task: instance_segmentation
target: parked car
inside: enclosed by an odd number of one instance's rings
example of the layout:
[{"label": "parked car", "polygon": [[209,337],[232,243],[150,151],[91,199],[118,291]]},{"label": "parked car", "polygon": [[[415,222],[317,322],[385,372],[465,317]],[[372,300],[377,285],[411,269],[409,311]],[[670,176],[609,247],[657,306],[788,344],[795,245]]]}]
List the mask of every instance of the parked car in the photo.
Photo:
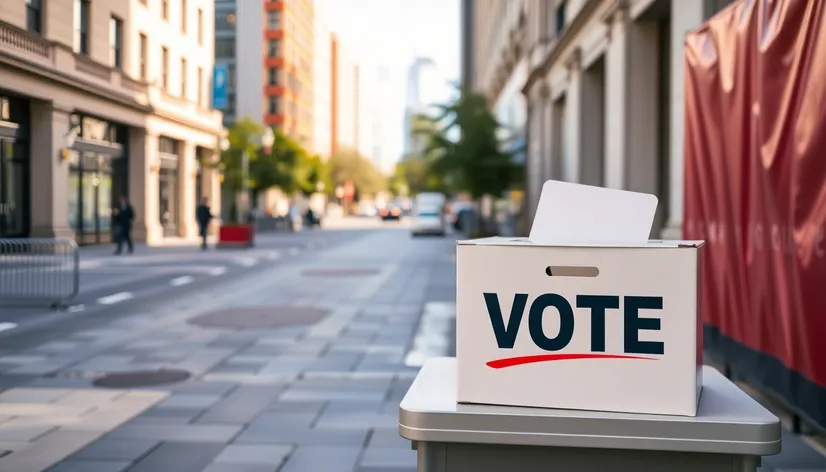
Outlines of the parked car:
[{"label": "parked car", "polygon": [[411,232],[413,237],[426,234],[445,236],[447,231],[447,226],[445,210],[446,198],[442,193],[428,193],[420,193],[416,198],[413,211]]},{"label": "parked car", "polygon": [[393,220],[398,220],[401,218],[402,212],[401,208],[392,204],[386,207],[381,209],[379,213],[380,218],[384,221]]}]

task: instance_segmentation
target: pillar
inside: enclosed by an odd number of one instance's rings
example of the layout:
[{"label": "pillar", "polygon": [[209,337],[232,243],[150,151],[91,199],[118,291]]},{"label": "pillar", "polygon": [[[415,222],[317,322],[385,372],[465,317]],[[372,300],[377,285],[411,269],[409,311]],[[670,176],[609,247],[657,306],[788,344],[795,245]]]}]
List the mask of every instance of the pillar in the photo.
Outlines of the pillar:
[{"label": "pillar", "polygon": [[627,24],[623,16],[616,12],[612,12],[604,18],[608,41],[605,58],[606,67],[605,148],[605,185],[610,188],[619,189],[626,189],[626,161],[628,152],[627,131],[629,118],[628,107],[629,98],[627,94],[628,88],[628,58],[629,50],[627,30]]},{"label": "pillar", "polygon": [[684,181],[683,183],[684,165],[683,147],[684,139],[684,40],[687,33],[701,25],[705,18],[706,2],[678,0],[671,0],[671,30],[670,47],[671,51],[670,90],[671,111],[670,130],[670,162],[669,187],[670,191],[668,221],[662,237],[680,239],[682,235]]},{"label": "pillar", "polygon": [[69,120],[70,108],[57,103],[36,101],[31,101],[31,184],[32,194],[37,197],[31,199],[31,238],[74,238],[74,233],[69,227],[67,198],[69,194],[69,163],[61,158],[61,150],[66,147],[66,136],[69,130]]},{"label": "pillar", "polygon": [[[203,196],[207,197],[211,213],[218,218],[222,213],[222,199],[220,177],[220,173],[217,168],[207,164],[202,164],[201,181],[203,192]],[[213,150],[205,150],[205,159],[215,162],[219,159],[218,153]],[[209,229],[209,234],[216,234],[219,224],[214,220]]]},{"label": "pillar", "polygon": [[538,98],[538,93],[535,86],[528,96],[528,118],[529,136],[528,149],[526,163],[526,198],[527,214],[529,222],[532,222],[536,211],[542,184],[542,135],[541,120],[542,110]]},{"label": "pillar", "polygon": [[146,162],[147,148],[147,136],[145,128],[129,128],[128,167],[128,196],[135,212],[135,219],[133,225],[133,237],[136,241],[147,242],[147,223],[147,184],[149,169]]},{"label": "pillar", "polygon": [[182,149],[179,155],[178,186],[179,193],[178,198],[178,204],[179,220],[178,233],[180,237],[187,239],[193,239],[197,237],[197,224],[195,220],[195,215],[196,205],[195,180],[197,176],[196,161],[196,147],[194,143],[190,141],[182,141],[181,144]]},{"label": "pillar", "polygon": [[540,137],[542,144],[542,175],[541,179],[542,183],[555,178],[553,170],[553,135],[552,131],[553,121],[553,116],[552,100],[550,96],[550,88],[547,83],[543,83],[540,92],[539,112],[541,113],[541,120]]},{"label": "pillar", "polygon": [[581,153],[581,103],[582,76],[580,52],[577,48],[568,58],[566,64],[568,71],[568,83],[565,96],[566,101],[563,131],[563,154],[562,179],[569,182],[579,182]]},{"label": "pillar", "polygon": [[138,192],[141,208],[140,212],[135,202],[139,200],[133,196],[132,201],[136,208],[135,235],[136,239],[145,241],[147,245],[155,245],[162,241],[163,235],[159,213],[159,189],[158,175],[160,162],[158,157],[159,147],[158,136],[141,130],[133,130],[133,135],[138,134],[138,140],[134,145],[136,154],[140,158],[130,160],[130,192]]}]

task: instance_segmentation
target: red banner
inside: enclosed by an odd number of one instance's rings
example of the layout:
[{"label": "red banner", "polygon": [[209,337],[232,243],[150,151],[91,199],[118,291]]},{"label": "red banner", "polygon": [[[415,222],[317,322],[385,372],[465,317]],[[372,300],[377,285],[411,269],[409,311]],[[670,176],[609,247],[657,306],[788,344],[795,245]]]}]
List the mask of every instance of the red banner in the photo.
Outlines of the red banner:
[{"label": "red banner", "polygon": [[826,426],[826,277],[826,80],[826,0],[740,0],[685,38],[685,199],[684,238],[704,240],[702,309],[706,328],[706,348],[725,356],[737,375],[746,375],[818,424]]}]

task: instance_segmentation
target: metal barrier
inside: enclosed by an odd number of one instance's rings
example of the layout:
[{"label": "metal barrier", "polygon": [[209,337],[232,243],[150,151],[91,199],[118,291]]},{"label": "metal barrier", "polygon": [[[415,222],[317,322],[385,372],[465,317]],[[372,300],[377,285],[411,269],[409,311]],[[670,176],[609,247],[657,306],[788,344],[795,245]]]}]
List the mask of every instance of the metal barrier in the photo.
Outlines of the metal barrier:
[{"label": "metal barrier", "polygon": [[0,303],[15,302],[49,302],[54,307],[60,306],[76,297],[79,291],[79,253],[77,244],[73,240],[65,239],[0,239]]}]

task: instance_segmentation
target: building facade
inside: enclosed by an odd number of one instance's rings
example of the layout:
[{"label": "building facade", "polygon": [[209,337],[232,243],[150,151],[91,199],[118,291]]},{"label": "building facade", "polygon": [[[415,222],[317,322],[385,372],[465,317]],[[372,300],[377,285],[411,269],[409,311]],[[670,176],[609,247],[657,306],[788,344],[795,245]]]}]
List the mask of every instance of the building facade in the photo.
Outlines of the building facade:
[{"label": "building facade", "polygon": [[206,0],[69,0],[58,2],[10,0],[0,3],[0,229],[0,237],[70,237],[86,245],[113,241],[113,210],[121,194],[129,197],[135,209],[134,237],[153,245],[167,239],[196,238],[195,205],[202,195],[218,203],[219,183],[217,172],[203,164],[213,159],[221,131],[221,114],[211,109],[208,92],[213,65],[213,1]]},{"label": "building facade", "polygon": [[473,54],[473,86],[494,98],[499,96],[520,60],[527,62],[529,71],[522,90],[527,99],[528,109],[527,197],[528,221],[532,220],[543,182],[549,178],[657,194],[660,202],[652,236],[677,237],[681,236],[683,193],[683,40],[685,33],[697,27],[731,1],[724,0],[525,0],[514,2],[495,0],[487,11],[479,10],[477,0],[473,19],[474,51],[495,51],[491,54]]},{"label": "building facade", "polygon": [[359,67],[353,56],[349,52],[341,43],[337,36],[333,35],[331,46],[331,100],[332,104],[331,119],[332,124],[331,135],[331,156],[342,150],[359,150],[359,144]]},{"label": "building facade", "polygon": [[333,110],[332,95],[332,79],[333,75],[332,56],[332,34],[323,11],[316,10],[315,15],[313,65],[313,91],[314,95],[313,102],[313,152],[326,159],[332,155],[332,114]]},{"label": "building facade", "polygon": [[311,150],[313,144],[314,113],[313,58],[315,46],[314,33],[314,4],[312,0],[244,0],[216,0],[216,63],[227,64],[230,78],[226,124],[240,117],[248,117],[267,125],[276,126]]}]

